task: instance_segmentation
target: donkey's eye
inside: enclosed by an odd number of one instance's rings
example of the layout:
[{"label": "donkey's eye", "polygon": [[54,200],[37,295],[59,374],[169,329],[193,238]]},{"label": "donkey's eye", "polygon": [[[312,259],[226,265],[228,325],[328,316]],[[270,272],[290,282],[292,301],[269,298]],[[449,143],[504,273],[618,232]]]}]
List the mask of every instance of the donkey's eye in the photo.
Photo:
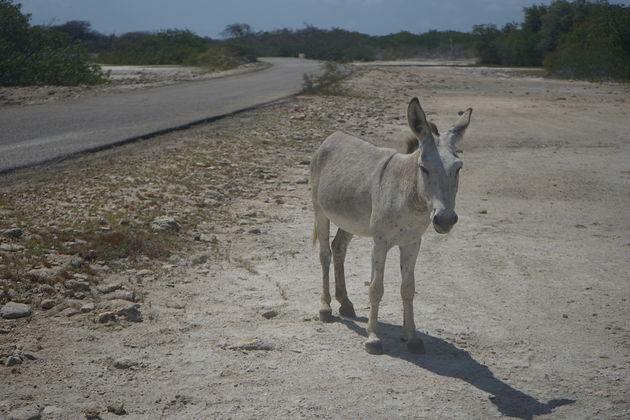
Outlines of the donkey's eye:
[{"label": "donkey's eye", "polygon": [[428,175],[429,173],[427,169],[423,166],[420,166],[420,168],[423,174]]}]

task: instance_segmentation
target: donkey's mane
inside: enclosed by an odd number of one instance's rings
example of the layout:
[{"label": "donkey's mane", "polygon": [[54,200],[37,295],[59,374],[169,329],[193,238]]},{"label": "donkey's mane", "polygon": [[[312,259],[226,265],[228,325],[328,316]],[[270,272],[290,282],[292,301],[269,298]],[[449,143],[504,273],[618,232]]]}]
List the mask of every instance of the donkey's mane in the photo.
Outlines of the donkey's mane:
[{"label": "donkey's mane", "polygon": [[420,148],[420,143],[418,139],[414,136],[410,136],[405,139],[405,148],[406,148],[405,152],[406,154],[410,154],[414,152]]},{"label": "donkey's mane", "polygon": [[[405,139],[406,154],[410,154],[414,152],[420,148],[420,143],[418,139],[414,136],[410,136]],[[439,132],[437,127],[432,121],[427,121],[428,124],[431,130],[434,135],[439,136]]]}]

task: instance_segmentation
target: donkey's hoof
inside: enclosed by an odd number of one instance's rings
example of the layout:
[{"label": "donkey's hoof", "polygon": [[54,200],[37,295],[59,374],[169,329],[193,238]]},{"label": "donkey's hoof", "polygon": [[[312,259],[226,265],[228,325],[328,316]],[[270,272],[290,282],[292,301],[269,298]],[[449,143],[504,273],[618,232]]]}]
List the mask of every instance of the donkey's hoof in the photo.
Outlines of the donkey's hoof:
[{"label": "donkey's hoof", "polygon": [[332,310],[330,309],[323,309],[319,311],[319,317],[320,321],[325,322],[323,323],[328,323],[332,322]]},{"label": "donkey's hoof", "polygon": [[407,348],[410,353],[419,354],[425,354],[425,348],[423,343],[421,339],[417,338],[408,341],[407,344]]},{"label": "donkey's hoof", "polygon": [[350,300],[346,300],[345,302],[341,304],[339,311],[340,315],[347,318],[356,318],[356,314],[353,305]]},{"label": "donkey's hoof", "polygon": [[368,354],[379,355],[383,354],[384,353],[382,343],[380,339],[376,338],[371,338],[373,339],[368,339],[365,343],[365,349]]}]

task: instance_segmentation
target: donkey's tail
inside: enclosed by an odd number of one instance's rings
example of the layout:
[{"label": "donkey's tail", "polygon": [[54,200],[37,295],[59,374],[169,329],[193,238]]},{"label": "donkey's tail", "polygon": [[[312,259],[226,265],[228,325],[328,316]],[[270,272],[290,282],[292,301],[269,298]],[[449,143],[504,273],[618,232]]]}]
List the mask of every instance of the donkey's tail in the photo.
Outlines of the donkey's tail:
[{"label": "donkey's tail", "polygon": [[317,241],[318,237],[316,227],[314,223],[312,238],[312,247],[314,247]]}]

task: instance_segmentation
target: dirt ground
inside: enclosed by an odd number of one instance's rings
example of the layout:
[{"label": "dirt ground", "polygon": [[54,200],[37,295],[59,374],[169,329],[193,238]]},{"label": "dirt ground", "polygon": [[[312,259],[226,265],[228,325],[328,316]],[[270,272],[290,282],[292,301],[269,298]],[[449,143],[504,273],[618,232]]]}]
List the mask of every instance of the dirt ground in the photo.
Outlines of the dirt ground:
[{"label": "dirt ground", "polygon": [[[0,322],[0,344],[12,346],[21,363],[0,368],[0,418],[81,418],[198,419],[321,418],[490,419],[495,418],[630,419],[630,194],[629,85],[547,80],[534,72],[509,69],[371,66],[362,68],[349,82],[353,95],[340,97],[305,96],[188,130],[44,167],[20,171],[0,178],[0,210],[5,231],[18,227],[25,233],[19,238],[5,236],[0,267],[15,277],[5,279],[3,301],[20,301],[32,306],[32,316]],[[359,237],[351,243],[346,264],[349,294],[357,309],[358,319],[335,318],[331,325],[318,322],[320,271],[317,253],[311,246],[312,217],[307,180],[310,155],[324,138],[339,128],[381,145],[398,146],[401,133],[406,133],[405,106],[416,95],[431,118],[444,130],[457,119],[457,111],[473,107],[472,122],[466,134],[457,206],[459,222],[449,235],[426,232],[417,267],[416,324],[427,350],[425,355],[411,355],[400,340],[402,319],[397,250],[389,251],[379,323],[386,354],[377,357],[364,353],[371,240]],[[37,255],[47,261],[21,268],[40,270],[64,266],[65,281],[20,280],[16,260],[51,229],[80,237],[81,223],[97,217],[104,232],[147,226],[154,216],[169,216],[180,223],[171,254],[102,260],[68,251],[79,239],[50,247]],[[46,293],[54,303],[53,309],[41,309]],[[78,293],[79,286],[67,283],[69,277],[88,285]]]}]

